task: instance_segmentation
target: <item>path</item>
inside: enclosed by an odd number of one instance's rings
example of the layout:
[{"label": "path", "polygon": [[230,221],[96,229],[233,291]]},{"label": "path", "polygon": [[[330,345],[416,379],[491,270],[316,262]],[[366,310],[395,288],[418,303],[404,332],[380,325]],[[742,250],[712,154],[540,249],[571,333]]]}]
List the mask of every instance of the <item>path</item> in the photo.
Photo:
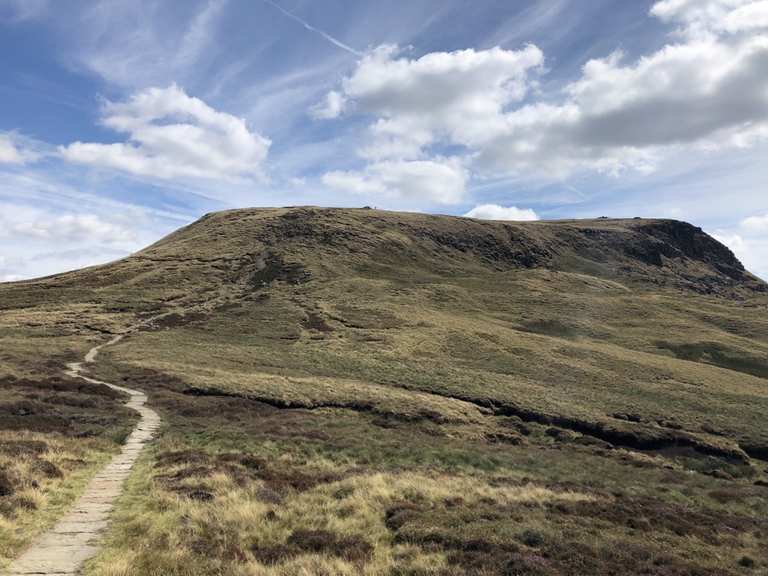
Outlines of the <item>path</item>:
[{"label": "path", "polygon": [[[32,575],[49,576],[78,574],[84,562],[96,554],[99,548],[101,538],[116,499],[121,493],[123,485],[145,444],[152,438],[160,423],[160,419],[156,412],[145,406],[147,398],[144,393],[104,382],[82,375],[83,363],[69,363],[65,374],[93,383],[104,385],[129,395],[126,406],[138,412],[141,418],[118,455],[94,477],[72,509],[50,530],[39,537],[26,552],[12,563],[7,570],[9,576]],[[85,357],[84,363],[93,363],[102,347],[115,344],[123,338],[121,334],[106,343],[92,348]]]}]

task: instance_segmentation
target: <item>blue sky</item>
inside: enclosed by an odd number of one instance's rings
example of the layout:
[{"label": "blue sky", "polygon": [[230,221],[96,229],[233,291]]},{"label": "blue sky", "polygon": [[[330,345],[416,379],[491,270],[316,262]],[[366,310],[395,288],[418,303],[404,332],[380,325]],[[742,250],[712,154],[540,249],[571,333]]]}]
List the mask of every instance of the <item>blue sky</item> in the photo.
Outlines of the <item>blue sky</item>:
[{"label": "blue sky", "polygon": [[363,206],[507,219],[625,216],[668,217],[692,221],[728,244],[753,272],[768,277],[768,0],[498,0],[415,0],[388,2],[337,0],[74,1],[0,0],[0,223],[0,282],[33,277],[112,260],[127,255],[208,211],[235,207],[296,205]]}]

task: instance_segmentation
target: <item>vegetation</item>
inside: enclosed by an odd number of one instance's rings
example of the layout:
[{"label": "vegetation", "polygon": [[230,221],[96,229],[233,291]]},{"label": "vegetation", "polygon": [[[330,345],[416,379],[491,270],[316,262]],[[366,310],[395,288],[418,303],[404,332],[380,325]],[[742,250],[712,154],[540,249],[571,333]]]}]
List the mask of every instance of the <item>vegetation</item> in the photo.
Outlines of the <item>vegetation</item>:
[{"label": "vegetation", "polygon": [[[138,329],[118,345],[104,350],[93,370],[104,380],[146,390],[164,420],[163,432],[137,468],[119,505],[105,549],[87,566],[89,575],[498,574],[618,574],[631,565],[638,574],[756,574],[768,571],[768,432],[764,425],[768,404],[768,300],[766,285],[747,273],[728,250],[692,226],[673,221],[615,220],[486,224],[466,219],[360,210],[299,208],[224,212],[208,216],[134,256],[114,264],[0,288],[3,371],[13,384],[47,378],[106,334]],[[78,446],[94,463],[114,446],[130,417],[111,410]],[[117,400],[99,388],[90,416]],[[67,403],[38,391],[51,415]],[[0,408],[18,401],[17,393],[3,386]],[[7,530],[18,530],[21,521],[4,513]],[[67,433],[35,430],[58,440]]]},{"label": "vegetation", "polygon": [[20,378],[6,376],[0,378],[0,568],[19,553],[34,536],[49,527],[74,501],[92,475],[117,451],[132,427],[134,417],[122,407],[122,398],[103,387],[57,377]]}]

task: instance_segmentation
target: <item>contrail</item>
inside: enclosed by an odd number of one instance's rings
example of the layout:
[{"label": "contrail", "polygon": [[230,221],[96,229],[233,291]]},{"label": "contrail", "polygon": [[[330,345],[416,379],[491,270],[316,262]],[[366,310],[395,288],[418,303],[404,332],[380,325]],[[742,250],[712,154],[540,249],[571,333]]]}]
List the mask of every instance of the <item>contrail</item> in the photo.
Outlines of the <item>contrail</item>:
[{"label": "contrail", "polygon": [[362,56],[363,53],[342,42],[325,32],[311,25],[295,14],[285,9],[271,0],[262,0],[267,4],[275,8],[281,12],[286,16],[300,23],[304,28],[321,36],[329,42],[338,47],[357,56]]}]

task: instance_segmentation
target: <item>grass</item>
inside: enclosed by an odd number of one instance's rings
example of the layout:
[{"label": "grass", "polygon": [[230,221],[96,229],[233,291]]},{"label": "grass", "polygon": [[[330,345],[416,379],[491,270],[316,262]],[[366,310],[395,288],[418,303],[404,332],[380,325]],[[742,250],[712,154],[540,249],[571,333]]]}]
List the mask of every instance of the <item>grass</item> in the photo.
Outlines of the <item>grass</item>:
[{"label": "grass", "polygon": [[69,359],[74,350],[64,349],[48,358],[33,354],[31,348],[23,354],[17,354],[19,341],[3,349],[5,354],[14,358],[17,363],[4,366],[5,375],[0,375],[0,569],[20,553],[36,536],[52,526],[77,498],[93,475],[115,454],[130,431],[135,420],[134,412],[124,409],[122,396],[106,388],[59,376],[52,366],[57,358]]},{"label": "grass", "polygon": [[[161,374],[133,371],[125,365],[118,370],[134,385],[153,385],[153,401],[168,425],[143,467],[135,473],[106,551],[91,564],[89,574],[145,574],[154,569],[167,574],[346,574],[497,574],[511,566],[522,572],[539,569],[545,574],[573,573],[581,569],[600,575],[625,562],[640,562],[659,573],[739,573],[739,557],[762,558],[759,541],[766,528],[762,519],[768,512],[762,489],[752,485],[752,479],[726,480],[692,472],[683,459],[579,443],[583,436],[551,436],[552,427],[491,416],[492,424],[524,442],[515,444],[471,437],[450,425],[401,420],[384,422],[373,412],[334,408],[278,408],[253,400],[228,396],[189,396],[184,383]],[[529,545],[535,539],[526,530],[543,538],[543,551]],[[711,464],[723,467],[728,464],[713,457]],[[689,458],[698,465],[703,459],[692,453]]]},{"label": "grass", "polygon": [[[511,322],[493,321],[474,312],[445,314],[419,306],[398,305],[410,322],[397,329],[346,328],[337,309],[326,313],[325,321],[335,331],[323,334],[301,328],[302,308],[291,295],[277,293],[266,301],[233,310],[234,314],[180,327],[171,332],[146,333],[114,352],[120,361],[181,377],[191,385],[297,406],[354,404],[380,412],[396,413],[398,403],[403,418],[417,406],[439,413],[444,419],[473,418],[479,403],[505,404],[533,412],[619,425],[614,413],[640,413],[642,422],[631,427],[652,436],[664,422],[683,428],[704,443],[722,442],[701,429],[717,430],[745,443],[763,445],[768,438],[760,423],[768,405],[768,396],[763,379],[673,358],[658,351],[632,349],[611,341],[584,339],[576,341],[518,331]],[[672,337],[676,318],[672,315],[665,333]],[[269,324],[261,320],[276,310],[281,311]],[[337,284],[331,291],[344,293]],[[291,329],[298,335],[285,338]],[[608,302],[617,311],[619,305]]]},{"label": "grass", "polygon": [[74,502],[96,470],[105,464],[114,452],[113,447],[97,441],[80,441],[46,434],[2,431],[0,435],[0,482],[4,487],[0,491],[4,492],[0,512],[0,568],[16,556],[33,537],[53,525],[58,517]]},{"label": "grass", "polygon": [[[762,285],[695,228],[665,221],[606,221],[506,224],[360,210],[275,209],[220,213],[208,217],[132,257],[108,266],[0,289],[0,330],[4,374],[39,382],[110,332],[142,328],[103,353],[94,369],[98,378],[146,390],[166,426],[132,475],[102,552],[86,567],[88,575],[313,575],[616,574],[629,564],[645,575],[756,574],[766,570],[768,432],[763,424],[768,405],[768,298]],[[41,415],[77,422],[84,407],[63,414],[62,402],[26,398],[31,389],[16,387],[6,402],[37,402]],[[120,422],[104,419],[90,430],[92,440],[108,447],[120,440]],[[106,398],[85,412],[95,414],[115,400]],[[45,360],[35,350],[40,341],[48,347]]]},{"label": "grass", "polygon": [[19,431],[0,430],[0,569],[16,557],[33,538],[47,529],[72,505],[96,471],[102,467],[116,451],[117,445],[108,441],[97,439],[77,439],[56,434]]},{"label": "grass", "polygon": [[671,573],[730,573],[740,557],[760,558],[760,535],[764,529],[765,499],[749,486],[669,469],[667,462],[622,451],[600,454],[592,449],[560,446],[533,431],[525,445],[505,448],[483,468],[476,460],[460,461],[444,457],[459,446],[492,454],[494,447],[441,437],[400,444],[400,450],[425,454],[428,443],[433,455],[421,461],[385,455],[367,414],[346,415],[358,422],[345,433],[362,435],[372,450],[367,457],[331,449],[328,440],[313,434],[319,429],[340,442],[344,427],[331,428],[328,423],[344,416],[299,410],[301,418],[288,421],[292,436],[278,437],[285,410],[238,405],[237,410],[254,414],[244,430],[219,398],[218,421],[203,415],[173,415],[163,436],[132,477],[127,494],[121,499],[106,550],[90,564],[87,574],[455,574],[500,573],[509,565],[528,569],[542,561],[547,574],[570,573],[582,564],[601,574],[620,562],[662,562]]},{"label": "grass", "polygon": [[[386,513],[405,502],[416,502],[423,506],[439,506],[459,492],[469,506],[492,500],[502,506],[543,506],[547,504],[591,501],[592,496],[523,485],[492,487],[465,476],[408,472],[392,473],[370,473],[316,459],[301,465],[286,456],[270,463],[239,454],[208,456],[194,452],[160,452],[152,468],[147,461],[132,483],[121,510],[131,511],[116,519],[109,552],[91,566],[90,574],[140,574],[155,570],[170,574],[295,574],[307,569],[311,573],[366,574],[403,573],[431,565],[425,573],[439,573],[440,566],[447,567],[445,555],[437,552],[428,555],[428,559],[413,545],[395,543],[388,525],[392,517]],[[315,479],[301,484],[284,483],[277,479],[293,479],[300,476]],[[144,543],[139,554],[125,543],[138,540]],[[289,472],[284,476],[274,473],[277,469]]]}]

